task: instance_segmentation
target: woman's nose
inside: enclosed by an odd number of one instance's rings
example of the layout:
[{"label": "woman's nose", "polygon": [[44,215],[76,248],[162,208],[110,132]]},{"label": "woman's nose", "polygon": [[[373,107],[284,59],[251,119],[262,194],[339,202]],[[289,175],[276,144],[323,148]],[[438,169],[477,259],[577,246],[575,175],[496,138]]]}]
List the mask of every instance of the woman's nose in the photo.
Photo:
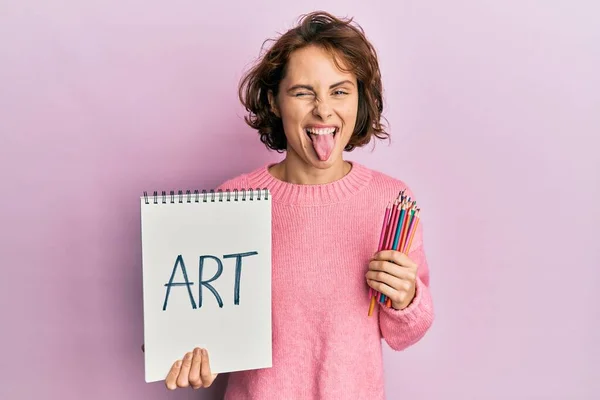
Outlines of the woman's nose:
[{"label": "woman's nose", "polygon": [[315,115],[320,117],[322,120],[326,120],[332,116],[332,111],[330,106],[327,101],[317,100],[314,109],[314,113]]}]

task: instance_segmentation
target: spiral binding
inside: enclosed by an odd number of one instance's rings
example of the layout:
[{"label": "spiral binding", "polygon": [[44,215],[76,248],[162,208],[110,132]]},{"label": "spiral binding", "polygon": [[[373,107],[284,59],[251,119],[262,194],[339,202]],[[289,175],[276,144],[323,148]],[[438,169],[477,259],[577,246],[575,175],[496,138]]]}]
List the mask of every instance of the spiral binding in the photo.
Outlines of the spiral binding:
[{"label": "spiral binding", "polygon": [[158,191],[154,191],[152,196],[148,195],[147,191],[143,192],[145,204],[150,204],[150,197],[153,201],[153,204],[182,203],[186,202],[188,203],[211,202],[268,200],[269,196],[269,192],[267,188],[262,189],[258,188],[254,189],[228,189],[224,191],[220,189],[215,191],[214,189],[201,191],[197,190],[186,190],[185,195],[182,190],[178,190],[177,194],[173,191],[167,192],[163,190],[159,196]]}]

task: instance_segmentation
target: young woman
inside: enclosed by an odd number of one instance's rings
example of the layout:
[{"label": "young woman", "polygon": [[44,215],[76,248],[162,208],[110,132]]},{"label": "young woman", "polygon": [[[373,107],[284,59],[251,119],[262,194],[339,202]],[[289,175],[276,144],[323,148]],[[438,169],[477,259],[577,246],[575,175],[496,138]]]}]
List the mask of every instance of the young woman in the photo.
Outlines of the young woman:
[{"label": "young woman", "polygon": [[[247,123],[258,131],[261,140],[268,148],[285,153],[285,159],[277,164],[270,164],[225,182],[219,189],[269,188],[273,206],[272,293],[273,367],[231,373],[225,398],[233,399],[384,399],[382,337],[393,350],[402,350],[420,340],[432,324],[433,310],[429,287],[429,273],[419,224],[408,255],[393,250],[376,252],[385,208],[402,190],[414,200],[414,196],[403,182],[343,158],[343,152],[365,145],[375,138],[384,139],[389,137],[380,121],[382,110],[382,86],[376,53],[361,29],[350,20],[341,20],[319,11],[305,16],[297,26],[281,36],[241,82],[240,98],[248,111]],[[195,349],[174,363],[165,383],[168,389],[209,387],[217,376],[210,371],[209,354],[203,349]],[[391,307],[378,301],[372,315],[368,316],[371,289],[391,299]]]}]

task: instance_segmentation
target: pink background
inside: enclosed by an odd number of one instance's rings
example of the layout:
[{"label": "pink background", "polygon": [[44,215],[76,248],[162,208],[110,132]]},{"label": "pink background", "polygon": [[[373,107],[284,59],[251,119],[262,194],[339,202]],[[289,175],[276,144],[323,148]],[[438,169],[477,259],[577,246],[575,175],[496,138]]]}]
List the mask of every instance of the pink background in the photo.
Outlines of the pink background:
[{"label": "pink background", "polygon": [[217,398],[223,389],[224,379],[208,391],[167,393],[162,383],[146,384],[143,378],[141,280],[138,197],[143,190],[214,187],[223,180],[280,157],[267,151],[243,122],[235,91],[242,72],[257,55],[263,40],[290,27],[298,15],[318,7],[340,15],[355,15],[380,52],[387,108],[393,141],[351,153],[348,157],[407,181],[415,191],[422,206],[437,318],[429,334],[418,345],[400,354],[384,348],[389,399],[600,399],[599,223],[600,179],[600,46],[597,2],[539,1],[406,1],[371,4],[364,1],[253,2],[149,1],[22,1],[0,2],[0,158],[2,193],[0,200],[1,399],[158,399]]}]

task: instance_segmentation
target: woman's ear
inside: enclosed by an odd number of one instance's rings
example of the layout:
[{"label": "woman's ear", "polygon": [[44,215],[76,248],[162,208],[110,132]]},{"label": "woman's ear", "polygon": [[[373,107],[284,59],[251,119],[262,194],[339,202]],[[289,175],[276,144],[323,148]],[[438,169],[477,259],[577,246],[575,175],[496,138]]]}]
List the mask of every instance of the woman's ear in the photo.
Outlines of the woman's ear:
[{"label": "woman's ear", "polygon": [[279,110],[277,105],[276,100],[271,89],[268,92],[268,99],[270,106],[271,111],[278,117],[280,118],[280,115]]}]

